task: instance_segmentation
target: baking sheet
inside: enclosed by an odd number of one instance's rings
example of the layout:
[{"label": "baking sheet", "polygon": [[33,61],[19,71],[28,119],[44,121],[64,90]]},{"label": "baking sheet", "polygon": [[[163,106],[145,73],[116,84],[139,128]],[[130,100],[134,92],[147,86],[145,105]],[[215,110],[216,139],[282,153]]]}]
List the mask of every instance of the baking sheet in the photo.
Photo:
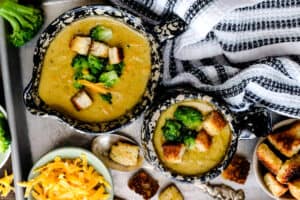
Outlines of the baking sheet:
[{"label": "baking sheet", "polygon": [[[94,137],[81,134],[51,118],[43,118],[31,115],[24,107],[22,94],[24,88],[28,83],[30,79],[33,65],[32,57],[37,37],[36,38],[18,50],[6,43],[4,23],[0,20],[0,40],[2,71],[6,103],[13,142],[13,151],[12,155],[15,178],[15,183],[26,179],[33,162],[37,161],[42,155],[57,147],[70,146],[76,146],[90,149],[91,141]],[[101,1],[89,0],[49,0],[43,2],[43,7],[45,14],[45,23],[44,28],[56,17],[71,8],[92,3],[98,3]],[[255,180],[252,167],[249,176],[245,185],[241,185],[226,181],[218,178],[212,182],[217,183],[225,183],[236,189],[242,189],[245,191],[246,199],[254,200],[261,199],[270,199],[259,187]],[[142,198],[130,190],[127,186],[127,182],[132,173],[128,173],[116,171],[112,171],[115,188],[115,194],[129,200],[138,200]],[[176,183],[187,200],[211,199],[208,195],[204,193],[198,188],[189,184]],[[251,161],[253,150],[256,140],[244,140],[239,143],[238,152],[244,155]],[[140,140],[140,131],[142,119],[141,118],[121,131],[132,136],[138,141]],[[173,181],[163,178],[158,172],[154,171],[150,165],[145,164],[144,168],[154,176],[159,181],[160,189]],[[16,199],[19,200],[23,199],[23,191],[20,187],[16,186]],[[153,199],[157,199],[156,195]]]}]

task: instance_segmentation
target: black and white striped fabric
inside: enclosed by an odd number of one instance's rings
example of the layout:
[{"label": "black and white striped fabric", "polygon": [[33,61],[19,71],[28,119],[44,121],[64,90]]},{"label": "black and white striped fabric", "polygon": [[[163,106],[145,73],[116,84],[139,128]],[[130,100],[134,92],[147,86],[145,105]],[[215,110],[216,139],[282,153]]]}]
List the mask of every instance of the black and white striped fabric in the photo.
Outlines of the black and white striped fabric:
[{"label": "black and white striped fabric", "polygon": [[[290,55],[300,55],[300,0],[112,0],[126,7],[137,2],[159,15],[162,19],[167,17],[170,13],[174,13],[189,25],[186,31],[173,40],[167,41],[163,53],[164,62],[163,85],[168,86],[179,85],[183,83],[188,83],[202,91],[212,92],[224,99],[232,110],[238,112],[249,110],[254,105],[263,107],[280,114],[291,117],[300,118],[300,59],[296,56]],[[157,19],[145,17],[151,23]]]}]

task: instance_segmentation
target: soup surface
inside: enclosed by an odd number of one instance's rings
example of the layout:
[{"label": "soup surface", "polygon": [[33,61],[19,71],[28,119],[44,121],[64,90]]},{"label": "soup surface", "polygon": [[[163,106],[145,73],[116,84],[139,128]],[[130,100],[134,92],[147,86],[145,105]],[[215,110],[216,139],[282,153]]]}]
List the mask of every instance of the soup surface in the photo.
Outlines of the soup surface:
[{"label": "soup surface", "polygon": [[196,148],[186,149],[182,157],[182,161],[179,163],[170,162],[164,158],[162,145],[166,142],[163,133],[162,128],[165,123],[166,119],[170,119],[173,115],[178,106],[182,106],[181,105],[193,107],[199,110],[203,114],[204,118],[213,110],[216,110],[212,104],[202,101],[192,101],[184,101],[173,105],[166,110],[162,113],[159,119],[154,133],[153,140],[154,146],[159,157],[164,166],[173,171],[180,174],[185,175],[198,175],[206,172],[213,168],[222,161],[227,151],[231,138],[231,130],[229,125],[227,124],[218,135],[212,137],[212,141],[211,146],[206,152],[199,152]]},{"label": "soup surface", "polygon": [[[51,107],[72,117],[87,122],[100,122],[113,120],[124,114],[135,106],[141,98],[145,90],[151,71],[151,63],[150,48],[148,40],[141,34],[124,24],[112,18],[106,17],[89,17],[73,23],[62,30],[51,43],[46,53],[43,65],[39,88],[39,95],[44,102]],[[88,109],[77,111],[70,99],[77,91],[73,86],[73,79],[74,71],[71,66],[72,59],[77,54],[68,48],[71,41],[75,35],[88,35],[90,30],[97,25],[102,25],[112,30],[113,34],[112,38],[107,43],[108,45],[121,47],[123,51],[125,66],[121,77],[111,90],[113,103],[109,104],[101,99],[98,94],[89,93],[93,100],[93,104]]]}]

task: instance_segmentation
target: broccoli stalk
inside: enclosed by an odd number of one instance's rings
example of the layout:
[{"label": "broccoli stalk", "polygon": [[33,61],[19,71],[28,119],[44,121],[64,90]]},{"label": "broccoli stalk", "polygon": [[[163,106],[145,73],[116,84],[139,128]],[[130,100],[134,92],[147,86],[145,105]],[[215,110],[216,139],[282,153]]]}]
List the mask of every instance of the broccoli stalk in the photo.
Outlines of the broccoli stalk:
[{"label": "broccoli stalk", "polygon": [[23,45],[27,42],[34,37],[41,27],[43,23],[43,16],[41,10],[38,9],[33,7],[24,6],[17,3],[16,1],[12,0],[0,0],[0,16],[2,16],[5,20],[9,22],[12,28],[12,32],[9,36],[9,40],[14,46],[19,47]]}]

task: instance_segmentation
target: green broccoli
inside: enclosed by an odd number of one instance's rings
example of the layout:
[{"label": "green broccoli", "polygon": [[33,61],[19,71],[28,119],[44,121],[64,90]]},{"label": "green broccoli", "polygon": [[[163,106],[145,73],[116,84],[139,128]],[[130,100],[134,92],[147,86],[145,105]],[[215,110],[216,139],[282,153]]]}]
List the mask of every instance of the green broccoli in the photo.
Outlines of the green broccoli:
[{"label": "green broccoli", "polygon": [[72,63],[73,64],[71,64],[74,69],[80,71],[82,71],[82,69],[88,69],[89,67],[89,62],[86,56],[81,55],[77,55],[73,58]]},{"label": "green broccoli", "polygon": [[8,148],[10,144],[10,138],[8,132],[9,134],[9,131],[7,121],[3,113],[1,111],[0,113],[0,153],[4,153]]},{"label": "green broccoli", "polygon": [[100,94],[100,96],[102,99],[103,100],[109,103],[110,104],[112,104],[112,94],[110,93],[106,93],[108,94]]},{"label": "green broccoli", "polygon": [[174,113],[174,117],[187,127],[188,129],[197,130],[203,121],[201,112],[194,108],[187,106],[178,106],[178,107]]},{"label": "green broccoli", "polygon": [[99,41],[107,41],[111,39],[112,37],[112,30],[103,26],[99,25],[95,26],[95,27],[91,29],[90,33],[90,37],[94,40]]},{"label": "green broccoli", "polygon": [[108,87],[112,87],[119,79],[118,75],[116,71],[111,71],[103,73],[102,73],[99,78],[99,81],[103,83],[104,83],[104,85]]},{"label": "green broccoli", "polygon": [[185,136],[183,140],[183,141],[186,147],[187,146],[189,148],[190,148],[194,147],[195,143],[195,138],[191,136]]},{"label": "green broccoli", "polygon": [[167,119],[163,127],[162,128],[163,134],[166,140],[169,141],[175,141],[177,142],[181,140],[181,132],[182,124],[179,122],[175,120],[171,119]]},{"label": "green broccoli", "polygon": [[118,76],[121,76],[123,71],[124,66],[124,62],[120,62],[119,64],[111,64],[106,66],[105,69],[106,71],[110,71],[115,70],[117,72]]},{"label": "green broccoli", "polygon": [[44,21],[42,13],[38,8],[24,6],[17,3],[17,1],[13,0],[0,0],[0,14],[3,18],[9,22],[12,28],[12,32],[9,36],[9,40],[14,46],[19,47],[23,45],[35,36],[41,27]]},{"label": "green broccoli", "polygon": [[92,55],[89,55],[87,59],[88,61],[89,68],[91,72],[93,75],[97,75],[101,72],[104,67],[104,62],[103,60],[96,57]]}]

